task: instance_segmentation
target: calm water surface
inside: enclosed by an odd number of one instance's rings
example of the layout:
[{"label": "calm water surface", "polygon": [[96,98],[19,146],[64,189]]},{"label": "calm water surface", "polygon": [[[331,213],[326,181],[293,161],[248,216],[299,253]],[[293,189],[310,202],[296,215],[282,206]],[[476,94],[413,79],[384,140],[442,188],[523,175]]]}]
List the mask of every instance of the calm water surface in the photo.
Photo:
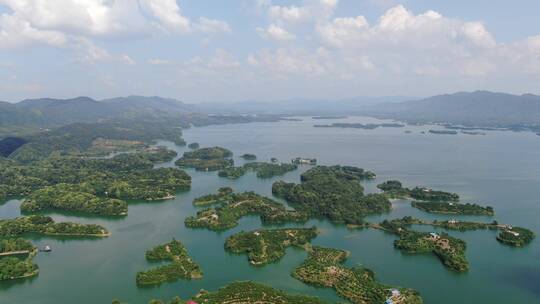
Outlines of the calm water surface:
[{"label": "calm water surface", "polygon": [[[316,295],[331,302],[340,301],[332,290],[309,287],[292,278],[289,273],[306,258],[305,252],[291,248],[280,262],[263,267],[250,267],[246,255],[231,255],[222,250],[225,239],[233,233],[259,228],[261,224],[257,217],[243,218],[238,227],[222,233],[188,229],[183,225],[184,218],[197,212],[190,202],[198,196],[214,192],[220,186],[230,186],[239,191],[251,190],[271,197],[271,184],[278,179],[260,180],[251,173],[233,182],[219,177],[214,173],[188,171],[193,178],[192,190],[178,194],[177,199],[161,202],[132,202],[129,207],[129,215],[122,219],[89,218],[51,214],[58,221],[65,220],[105,225],[112,233],[110,238],[94,240],[76,240],[53,238],[37,238],[32,240],[39,246],[50,244],[54,252],[38,254],[34,261],[40,266],[40,276],[18,282],[0,283],[0,303],[56,304],[61,303],[109,303],[116,298],[129,303],[145,303],[152,298],[167,299],[177,295],[186,298],[203,289],[214,290],[234,280],[255,280],[290,292]],[[197,141],[203,146],[219,145],[230,149],[237,155],[254,152],[260,160],[269,160],[272,156],[286,162],[297,156],[318,158],[320,164],[344,164],[358,166],[375,171],[378,175],[377,180],[365,183],[367,193],[376,191],[375,185],[388,179],[399,179],[407,186],[421,185],[459,193],[465,201],[494,206],[497,213],[495,217],[463,217],[459,219],[505,222],[529,228],[540,236],[540,137],[532,133],[488,132],[486,136],[421,134],[434,126],[408,126],[404,128],[380,128],[375,130],[314,128],[313,124],[322,122],[303,117],[299,122],[260,123],[203,127],[184,131],[187,142]],[[467,254],[471,268],[467,274],[458,274],[445,269],[435,257],[427,255],[405,255],[393,248],[394,236],[373,230],[351,230],[322,221],[312,220],[304,226],[317,226],[322,232],[312,243],[349,250],[352,254],[346,265],[362,265],[373,269],[381,282],[414,288],[420,291],[426,303],[540,303],[540,238],[525,248],[515,249],[498,244],[492,231],[450,232],[468,243]],[[145,261],[144,252],[157,244],[170,241],[173,237],[184,242],[192,256],[203,268],[205,279],[164,284],[155,288],[136,288],[135,273],[154,266]],[[409,215],[425,219],[449,219],[441,215],[430,215],[411,208],[408,201],[396,201],[390,214],[368,217],[372,222]],[[0,205],[0,218],[12,218],[20,215],[18,199]],[[321,123],[344,122],[378,122],[370,118],[355,117],[344,120],[326,120]],[[303,167],[280,178],[297,183],[300,174],[309,167]],[[163,142],[181,153],[186,149]]]}]

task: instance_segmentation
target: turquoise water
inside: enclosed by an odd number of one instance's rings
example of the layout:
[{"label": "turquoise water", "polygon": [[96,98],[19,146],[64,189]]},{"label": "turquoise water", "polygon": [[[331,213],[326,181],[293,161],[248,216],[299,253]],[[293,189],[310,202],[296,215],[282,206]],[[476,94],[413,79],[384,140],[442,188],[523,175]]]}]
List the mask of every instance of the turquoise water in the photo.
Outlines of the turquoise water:
[{"label": "turquoise water", "polygon": [[[80,240],[41,238],[33,239],[38,246],[50,244],[54,252],[38,254],[35,260],[42,270],[36,278],[15,282],[0,282],[0,303],[109,303],[116,298],[131,303],[145,303],[152,298],[170,298],[177,295],[187,298],[202,289],[213,290],[235,280],[255,280],[290,292],[313,294],[330,301],[339,301],[332,290],[309,287],[292,278],[289,274],[307,255],[301,250],[291,248],[280,262],[262,267],[250,267],[245,255],[230,255],[223,250],[224,239],[239,231],[259,228],[261,224],[257,217],[243,218],[238,227],[222,233],[188,229],[183,225],[184,218],[197,212],[191,203],[195,197],[214,192],[220,186],[230,186],[239,191],[252,190],[271,197],[271,183],[279,178],[260,180],[251,173],[235,181],[220,178],[214,173],[187,171],[194,178],[191,191],[178,194],[176,199],[162,202],[132,202],[129,207],[129,215],[122,219],[85,218],[52,213],[54,219],[102,224],[112,232],[111,237],[97,240]],[[434,126],[413,126],[372,130],[321,128],[312,128],[313,124],[322,122],[304,118],[298,122],[260,123],[203,127],[186,130],[185,137],[188,142],[198,141],[202,146],[218,145],[231,149],[236,155],[255,153],[261,161],[275,157],[285,162],[298,156],[318,158],[320,164],[345,164],[358,166],[375,171],[378,175],[377,180],[363,184],[368,192],[376,191],[375,185],[388,179],[399,179],[407,186],[421,185],[459,193],[465,201],[494,206],[497,213],[495,217],[457,217],[462,219],[488,221],[495,220],[529,228],[540,236],[540,138],[532,133],[488,132],[486,136],[420,134]],[[503,246],[495,240],[495,231],[449,232],[468,243],[467,254],[471,268],[467,274],[458,274],[445,269],[435,257],[427,255],[405,255],[393,248],[394,236],[373,230],[352,230],[323,221],[309,221],[305,226],[317,226],[322,232],[312,243],[349,250],[353,253],[346,264],[352,266],[360,264],[373,269],[381,282],[414,288],[420,291],[426,303],[540,303],[540,238],[529,246],[518,249]],[[155,288],[136,288],[135,273],[153,266],[145,261],[144,252],[157,244],[168,241],[174,237],[183,242],[204,271],[204,279],[164,284]],[[368,218],[372,222],[409,215],[425,219],[448,219],[442,215],[430,215],[414,209],[405,201],[395,201],[392,213]],[[17,199],[0,205],[0,218],[11,218],[19,215]],[[290,181],[298,181],[299,174],[310,167],[303,167],[281,178]],[[349,119],[323,122],[378,122],[369,118],[354,117]],[[186,149],[167,144],[181,153]],[[405,134],[404,130],[412,130],[413,134]]]}]

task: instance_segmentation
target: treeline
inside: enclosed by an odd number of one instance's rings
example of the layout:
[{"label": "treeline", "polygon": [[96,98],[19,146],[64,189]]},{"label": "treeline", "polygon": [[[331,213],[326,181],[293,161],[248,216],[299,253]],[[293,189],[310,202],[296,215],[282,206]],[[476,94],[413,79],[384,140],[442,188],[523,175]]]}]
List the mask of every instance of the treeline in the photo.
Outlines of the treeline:
[{"label": "treeline", "polygon": [[227,149],[220,147],[211,147],[209,148],[202,148],[192,151],[185,152],[182,157],[176,161],[176,165],[181,167],[192,168],[201,171],[215,171],[230,167],[234,165],[234,162],[231,158],[233,155],[231,151]]},{"label": "treeline", "polygon": [[334,222],[352,224],[362,224],[366,215],[386,212],[390,211],[391,205],[386,196],[381,194],[374,194],[364,195],[360,181],[374,178],[375,174],[360,168],[345,166],[318,166],[301,174],[301,184],[289,183],[280,180],[272,185],[272,191],[274,195],[285,198],[297,211],[305,212],[314,217],[322,217],[327,218]]},{"label": "treeline", "polygon": [[275,176],[279,176],[283,175],[288,172],[293,171],[297,169],[297,165],[281,163],[282,164],[259,162],[251,162],[244,165],[240,167],[230,167],[223,169],[218,172],[218,176],[227,178],[232,179],[236,179],[246,174],[249,170],[256,172],[256,176],[259,178],[271,178]]},{"label": "treeline", "polygon": [[51,217],[47,216],[33,215],[35,216],[20,217],[13,219],[0,220],[0,238],[4,238],[17,237],[29,233],[48,235],[99,236],[107,236],[108,232],[105,228],[99,225],[91,224],[82,224],[67,222],[55,223]]}]

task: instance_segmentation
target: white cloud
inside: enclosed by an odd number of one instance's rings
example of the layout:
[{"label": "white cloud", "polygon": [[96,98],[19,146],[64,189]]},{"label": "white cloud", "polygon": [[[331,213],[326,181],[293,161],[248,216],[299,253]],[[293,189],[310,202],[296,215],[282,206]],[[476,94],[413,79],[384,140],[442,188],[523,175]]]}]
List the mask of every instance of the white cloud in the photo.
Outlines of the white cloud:
[{"label": "white cloud", "polygon": [[66,41],[66,37],[62,33],[54,31],[44,31],[34,28],[31,24],[17,16],[4,14],[0,16],[0,49],[10,49],[27,46],[33,44],[44,44],[58,47],[64,45]]},{"label": "white cloud", "polygon": [[195,25],[195,29],[198,31],[205,33],[228,33],[232,32],[232,31],[228,23],[223,21],[201,17]]},{"label": "white cloud", "polygon": [[289,6],[271,5],[269,1],[267,3],[268,15],[273,22],[286,23],[296,23],[312,21],[318,22],[331,16],[337,6],[338,2],[337,0],[304,0],[301,6],[294,6],[296,5]]},{"label": "white cloud", "polygon": [[297,37],[295,35],[280,27],[274,24],[271,24],[267,29],[259,28],[256,29],[261,37],[277,41],[284,41],[293,40]]},{"label": "white cloud", "polygon": [[168,60],[156,58],[153,58],[148,60],[148,64],[153,65],[168,65],[172,64],[172,62]]},{"label": "white cloud", "polygon": [[176,32],[185,33],[191,31],[191,25],[189,19],[182,15],[180,8],[175,0],[141,0],[141,4],[149,9],[152,13],[160,22],[165,28],[172,32]]}]

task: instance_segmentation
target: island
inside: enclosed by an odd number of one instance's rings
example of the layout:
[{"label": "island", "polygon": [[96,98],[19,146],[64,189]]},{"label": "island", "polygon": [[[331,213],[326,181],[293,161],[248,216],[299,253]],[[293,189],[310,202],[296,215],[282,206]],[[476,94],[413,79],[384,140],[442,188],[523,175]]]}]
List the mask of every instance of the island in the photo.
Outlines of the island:
[{"label": "island", "polygon": [[445,266],[450,269],[459,272],[466,272],[470,267],[465,255],[466,243],[462,240],[452,237],[446,233],[424,232],[409,230],[408,227],[413,224],[418,224],[418,220],[408,217],[391,221],[385,220],[375,227],[397,235],[400,238],[394,242],[394,247],[408,254],[424,254],[431,253],[438,257]]},{"label": "island", "polygon": [[412,207],[422,210],[429,213],[451,214],[468,215],[479,215],[494,216],[494,210],[491,206],[484,207],[477,204],[461,204],[450,202],[422,202],[414,201],[411,203]]},{"label": "island", "polygon": [[496,238],[500,243],[511,246],[516,247],[522,247],[530,243],[535,238],[535,234],[531,231],[527,229],[519,227],[514,227],[506,225],[498,235]]},{"label": "island", "polygon": [[429,130],[428,132],[432,134],[443,135],[457,135],[458,133],[457,131],[449,130]]},{"label": "island", "polygon": [[317,166],[301,174],[301,184],[289,183],[282,181],[275,182],[272,187],[273,194],[286,200],[298,211],[306,213],[312,217],[325,218],[337,223],[354,224],[362,224],[365,216],[372,214],[378,214],[391,211],[391,203],[384,194],[372,194],[364,195],[360,181],[374,179],[376,174],[356,167],[346,166]]},{"label": "island", "polygon": [[387,123],[375,124],[347,123],[332,123],[334,124],[326,125],[314,125],[314,127],[323,128],[352,128],[359,129],[372,130],[380,127],[385,128],[402,128],[406,126],[404,124],[396,123]]},{"label": "island", "polygon": [[204,228],[217,231],[230,229],[238,225],[238,220],[244,216],[251,215],[258,215],[263,223],[274,224],[279,224],[292,222],[301,223],[308,221],[308,215],[305,213],[286,209],[284,205],[266,197],[261,196],[253,192],[234,193],[223,192],[211,197],[205,196],[194,201],[212,201],[212,203],[206,203],[205,206],[213,203],[219,201],[219,205],[213,208],[208,208],[198,211],[196,215],[185,218],[185,226],[191,228]]},{"label": "island", "polygon": [[55,223],[53,219],[48,216],[34,215],[32,216],[20,217],[13,219],[8,219],[0,220],[0,238],[5,238],[16,237],[28,233],[55,236],[99,237],[106,237],[110,235],[108,231],[103,226],[92,224],[82,224],[67,222]]},{"label": "island", "polygon": [[257,156],[255,154],[245,153],[246,154],[241,155],[241,159],[242,158],[247,161],[253,161],[257,159]]},{"label": "island", "polygon": [[229,187],[222,187],[218,189],[218,193],[216,194],[210,194],[202,196],[197,198],[193,201],[193,205],[198,206],[207,206],[219,204],[222,204],[230,202],[233,198],[234,189],[233,189]]},{"label": "island", "polygon": [[194,150],[196,150],[200,148],[200,147],[199,143],[195,142],[188,144],[188,148]]},{"label": "island", "polygon": [[193,168],[199,171],[215,171],[223,169],[234,165],[234,162],[231,158],[233,155],[231,151],[227,149],[220,147],[212,147],[208,148],[202,148],[194,150],[195,151],[185,152],[181,158],[176,161],[176,165],[180,167]]},{"label": "island", "polygon": [[25,202],[21,206],[22,212],[33,212],[50,209],[101,215],[125,215],[127,211],[127,204],[124,200],[139,199],[151,201],[172,198],[179,191],[187,191],[191,185],[191,177],[182,170],[174,168],[165,168],[153,169],[156,163],[169,160],[172,154],[167,150],[156,148],[156,150],[122,154],[109,158],[91,158],[66,155],[52,156],[44,160],[26,165],[13,161],[0,162],[0,198],[26,196]]},{"label": "island", "polygon": [[[292,295],[277,289],[272,288],[262,284],[249,281],[243,282],[234,282],[214,292],[202,291],[190,300],[184,301],[177,297],[167,302],[159,300],[152,300],[149,304],[224,304],[222,303],[238,304],[242,303],[247,304],[253,303],[268,304],[324,304],[325,302],[317,298],[303,295]],[[120,304],[120,301],[113,301],[112,304]]]},{"label": "island", "polygon": [[458,194],[447,192],[441,191],[437,191],[429,188],[423,187],[416,187],[412,189],[407,188],[403,187],[401,182],[396,180],[390,180],[385,182],[378,185],[376,187],[383,191],[390,198],[405,199],[410,198],[422,201],[434,201],[438,202],[442,201],[447,202],[458,202],[460,198]]},{"label": "island", "polygon": [[[293,164],[298,165],[316,165],[317,163],[317,159],[311,158],[307,158],[297,157],[291,160],[292,165]],[[274,160],[271,161],[274,162]]]},{"label": "island", "polygon": [[114,216],[127,215],[127,202],[117,199],[101,198],[91,193],[93,189],[84,186],[65,184],[57,184],[57,185],[46,187],[36,191],[25,199],[20,206],[22,213],[31,213],[41,211],[55,210],[77,212],[90,214]]},{"label": "island", "polygon": [[346,116],[338,116],[327,115],[323,116],[313,116],[312,119],[317,120],[326,120],[341,119],[345,119],[348,117]]},{"label": "island", "polygon": [[226,240],[225,247],[227,251],[239,254],[244,253],[248,254],[248,259],[251,265],[260,266],[275,262],[281,259],[285,254],[286,248],[292,246],[301,247],[307,244],[317,236],[317,230],[314,226],[313,228],[294,229],[290,228],[283,229],[259,230],[247,232],[242,232],[232,235]]},{"label": "island", "polygon": [[340,296],[355,304],[376,303],[386,303],[419,304],[423,302],[417,291],[409,289],[393,287],[382,284],[376,281],[374,273],[371,270],[359,267],[350,268],[343,266],[343,262],[347,259],[349,253],[345,251],[336,249],[314,246],[308,248],[308,257],[305,262],[294,270],[292,274],[293,277],[305,283],[319,287],[333,288],[337,293]]},{"label": "island", "polygon": [[24,239],[20,238],[8,238],[6,239],[0,239],[0,257],[2,257],[14,255],[29,254],[35,251],[36,247],[30,242]]},{"label": "island", "polygon": [[183,244],[174,239],[171,242],[157,246],[152,249],[147,251],[145,255],[147,260],[151,262],[169,262],[168,264],[154,268],[150,270],[137,273],[136,278],[137,285],[159,285],[167,281],[171,282],[180,279],[200,279],[203,275],[199,265],[192,260]]},{"label": "island", "polygon": [[34,264],[30,258],[26,258],[22,259],[17,257],[6,257],[4,258],[0,258],[0,281],[8,280],[12,280],[26,278],[34,276],[39,273],[39,269],[38,265]]},{"label": "island", "polygon": [[244,165],[240,167],[230,167],[223,169],[218,172],[218,176],[227,178],[232,179],[236,179],[244,175],[249,171],[253,171],[256,172],[256,176],[263,179],[267,178],[271,178],[275,176],[280,176],[297,169],[297,165],[281,163],[281,164],[274,163],[256,162],[251,162]]}]

